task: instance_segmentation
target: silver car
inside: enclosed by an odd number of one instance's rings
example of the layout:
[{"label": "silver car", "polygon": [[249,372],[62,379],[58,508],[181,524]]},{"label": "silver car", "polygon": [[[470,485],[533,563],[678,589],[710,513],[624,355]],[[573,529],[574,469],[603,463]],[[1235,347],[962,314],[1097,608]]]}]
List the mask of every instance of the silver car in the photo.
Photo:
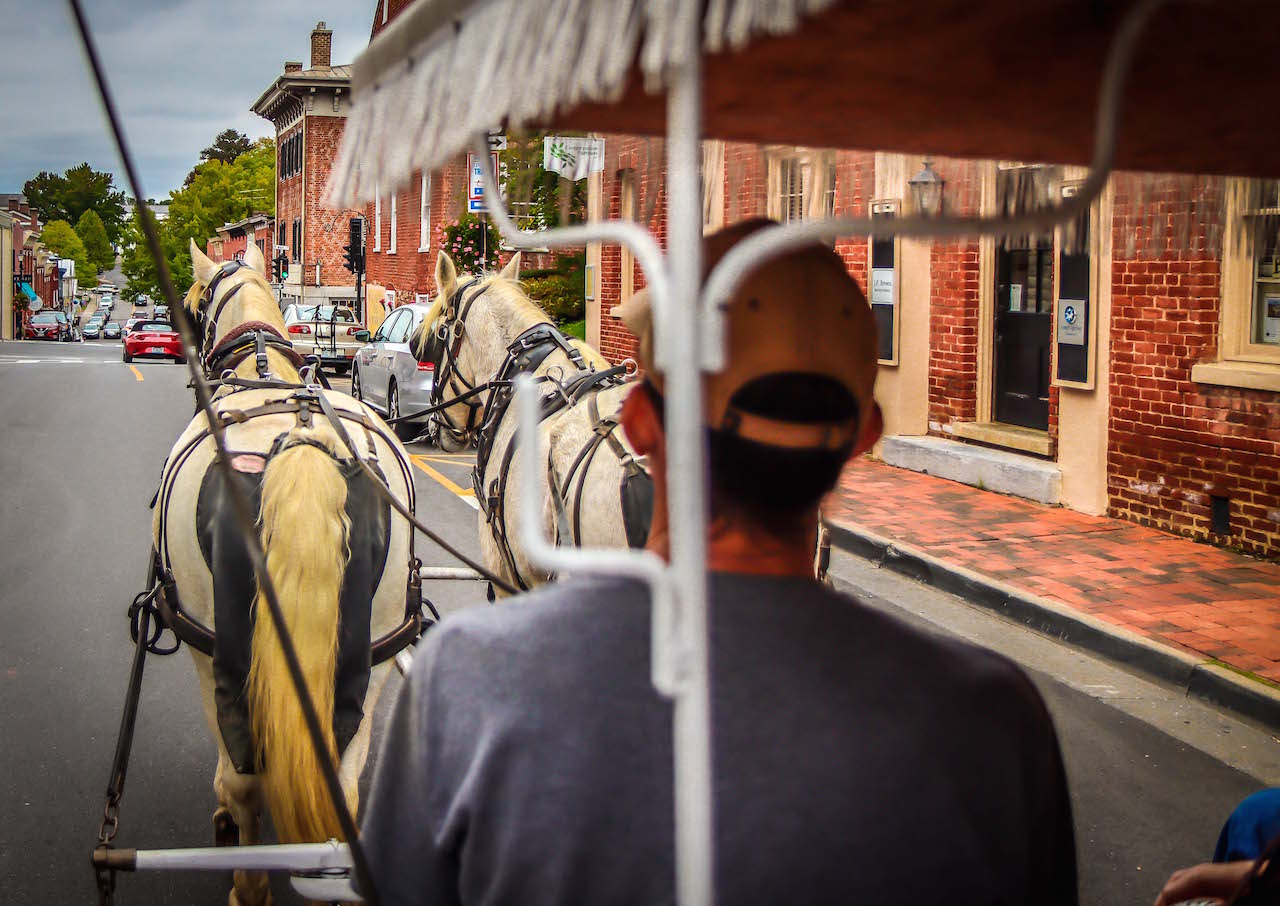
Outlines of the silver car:
[{"label": "silver car", "polygon": [[[416,336],[431,305],[427,303],[414,303],[397,308],[388,315],[371,338],[364,332],[369,342],[356,352],[352,374],[352,396],[365,402],[391,419],[429,407],[435,375],[435,362],[419,362],[410,342]],[[426,418],[394,426],[401,439],[411,439],[422,433],[426,425]]]}]

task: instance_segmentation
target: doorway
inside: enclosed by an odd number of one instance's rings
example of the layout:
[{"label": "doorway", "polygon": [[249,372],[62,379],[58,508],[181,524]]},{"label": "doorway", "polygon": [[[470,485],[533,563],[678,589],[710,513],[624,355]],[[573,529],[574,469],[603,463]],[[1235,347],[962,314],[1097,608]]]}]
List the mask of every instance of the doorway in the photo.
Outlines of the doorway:
[{"label": "doorway", "polygon": [[1049,237],[1009,239],[1005,246],[996,249],[996,274],[994,348],[994,415],[996,421],[1042,431],[1048,430],[1049,408],[1051,319],[1053,308],[1054,255],[1053,238]]}]

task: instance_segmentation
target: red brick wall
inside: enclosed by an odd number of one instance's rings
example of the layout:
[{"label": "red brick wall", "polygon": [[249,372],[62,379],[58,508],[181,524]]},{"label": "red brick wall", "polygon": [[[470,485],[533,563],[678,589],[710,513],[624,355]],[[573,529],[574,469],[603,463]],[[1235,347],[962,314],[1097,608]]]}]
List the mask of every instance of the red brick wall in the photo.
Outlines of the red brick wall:
[{"label": "red brick wall", "polygon": [[[206,244],[206,254],[215,261],[227,261],[232,259],[235,255],[245,251],[250,237],[246,234],[241,236],[222,238],[216,236],[208,240]],[[273,226],[254,231],[253,241],[263,240],[263,254],[267,261],[269,273],[273,254],[273,247],[275,243]]]},{"label": "red brick wall", "polygon": [[[1141,177],[1125,174],[1116,177],[1113,253],[1108,491],[1110,514],[1143,524],[1268,556],[1280,554],[1280,394],[1192,383],[1189,374],[1194,363],[1216,361],[1219,329],[1221,254],[1219,214],[1224,183],[1218,178],[1161,177],[1159,193],[1140,193]],[[1228,497],[1232,533],[1220,536],[1211,533],[1211,495]],[[1190,235],[1188,250],[1174,250],[1173,236]]]},{"label": "red brick wall", "polygon": [[277,235],[281,224],[284,228],[284,244],[290,248],[287,254],[292,262],[293,237],[292,226],[294,219],[301,218],[304,180],[306,179],[305,164],[302,172],[285,179],[279,179],[279,150],[289,138],[298,133],[301,127],[300,123],[279,134],[277,138],[277,208],[276,213]]},{"label": "red brick wall", "polygon": [[[664,145],[662,140],[609,134],[606,138],[605,168],[602,181],[605,219],[622,218],[622,178],[625,171],[634,171],[636,182],[636,214],[643,218],[646,212],[652,211],[648,226],[664,248],[666,239]],[[621,302],[622,282],[622,253],[618,245],[604,245],[602,249],[598,290],[600,301],[600,353],[615,364],[636,354],[637,340],[610,311]],[[633,288],[637,292],[646,285],[642,268],[633,262]]]},{"label": "red brick wall", "polygon": [[[303,273],[307,286],[355,286],[354,275],[344,267],[344,247],[349,241],[349,219],[362,213],[359,209],[335,209],[325,205],[325,191],[333,161],[336,156],[345,125],[345,117],[319,116],[313,114],[306,117],[305,157],[303,172],[306,200],[303,246],[305,267]],[[315,265],[320,264],[319,282],[317,284]],[[286,226],[286,242],[290,227]]]}]

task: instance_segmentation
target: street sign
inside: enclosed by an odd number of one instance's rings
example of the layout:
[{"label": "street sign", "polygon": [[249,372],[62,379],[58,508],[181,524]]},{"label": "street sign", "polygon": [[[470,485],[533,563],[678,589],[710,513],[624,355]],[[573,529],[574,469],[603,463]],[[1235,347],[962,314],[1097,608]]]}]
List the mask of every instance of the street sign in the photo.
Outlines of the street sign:
[{"label": "street sign", "polygon": [[[467,158],[469,178],[468,209],[469,213],[484,213],[487,209],[484,193],[482,161],[476,158],[474,154],[469,153]],[[496,183],[498,169],[498,153],[494,151],[489,156],[493,175]]]},{"label": "street sign", "polygon": [[488,145],[491,151],[502,151],[507,149],[508,143],[507,135],[499,130],[492,130],[487,133],[487,139]]}]

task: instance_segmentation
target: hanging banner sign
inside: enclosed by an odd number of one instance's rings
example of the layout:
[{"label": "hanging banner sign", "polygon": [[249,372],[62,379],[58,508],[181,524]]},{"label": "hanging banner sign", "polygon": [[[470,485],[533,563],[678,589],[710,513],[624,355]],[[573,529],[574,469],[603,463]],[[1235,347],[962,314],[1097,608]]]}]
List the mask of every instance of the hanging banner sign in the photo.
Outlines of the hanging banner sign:
[{"label": "hanging banner sign", "polygon": [[556,136],[545,136],[544,141],[544,152],[543,165],[544,169],[574,181],[585,178],[591,173],[604,171],[604,139]]},{"label": "hanging banner sign", "polygon": [[[487,211],[486,201],[484,197],[483,172],[483,162],[470,152],[467,157],[469,178],[468,209],[469,213],[482,213]],[[491,170],[496,184],[498,171],[498,153],[494,151],[489,154]]]}]

